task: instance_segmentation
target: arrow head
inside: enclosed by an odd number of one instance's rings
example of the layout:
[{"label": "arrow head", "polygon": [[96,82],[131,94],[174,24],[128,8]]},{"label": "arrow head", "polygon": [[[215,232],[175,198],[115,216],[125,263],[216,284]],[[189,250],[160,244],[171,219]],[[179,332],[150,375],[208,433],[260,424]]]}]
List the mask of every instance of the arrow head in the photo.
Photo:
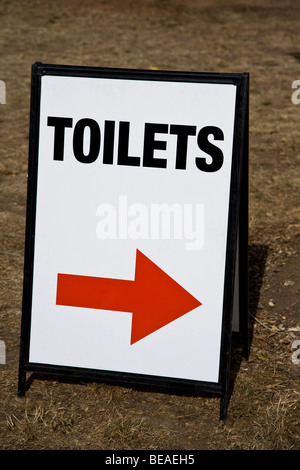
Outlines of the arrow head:
[{"label": "arrow head", "polygon": [[192,310],[201,305],[201,303],[142,253],[137,249],[136,261],[134,298],[133,302],[132,315],[131,345],[138,341]]}]

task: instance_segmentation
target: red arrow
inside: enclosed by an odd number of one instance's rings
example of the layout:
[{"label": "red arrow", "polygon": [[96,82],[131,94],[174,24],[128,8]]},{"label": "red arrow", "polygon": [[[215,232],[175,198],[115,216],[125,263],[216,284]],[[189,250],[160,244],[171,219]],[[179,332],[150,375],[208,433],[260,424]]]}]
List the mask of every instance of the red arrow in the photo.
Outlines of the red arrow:
[{"label": "red arrow", "polygon": [[132,312],[131,345],[199,306],[201,303],[137,249],[135,276],[134,281],[64,274],[58,274],[56,304],[60,305],[118,311]]}]

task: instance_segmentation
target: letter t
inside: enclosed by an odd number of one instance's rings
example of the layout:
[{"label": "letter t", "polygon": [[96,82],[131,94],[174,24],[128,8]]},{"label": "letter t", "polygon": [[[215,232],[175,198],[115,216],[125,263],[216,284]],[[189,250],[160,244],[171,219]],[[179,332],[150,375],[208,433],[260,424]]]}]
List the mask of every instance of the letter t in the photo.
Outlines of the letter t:
[{"label": "letter t", "polygon": [[72,118],[54,117],[48,116],[47,126],[54,126],[55,129],[54,134],[54,152],[53,159],[56,160],[63,161],[64,157],[64,144],[65,128],[67,127],[72,128],[73,122]]}]

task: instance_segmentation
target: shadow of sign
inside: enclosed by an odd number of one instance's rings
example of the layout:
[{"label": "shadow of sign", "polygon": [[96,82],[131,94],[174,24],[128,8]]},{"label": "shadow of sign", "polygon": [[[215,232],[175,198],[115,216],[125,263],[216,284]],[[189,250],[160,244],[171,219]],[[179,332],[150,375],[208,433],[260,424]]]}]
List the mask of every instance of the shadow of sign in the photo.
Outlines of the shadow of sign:
[{"label": "shadow of sign", "polygon": [[250,245],[249,248],[249,311],[250,315],[249,336],[250,341],[252,340],[253,330],[253,324],[255,321],[263,280],[268,253],[269,248],[265,245]]}]

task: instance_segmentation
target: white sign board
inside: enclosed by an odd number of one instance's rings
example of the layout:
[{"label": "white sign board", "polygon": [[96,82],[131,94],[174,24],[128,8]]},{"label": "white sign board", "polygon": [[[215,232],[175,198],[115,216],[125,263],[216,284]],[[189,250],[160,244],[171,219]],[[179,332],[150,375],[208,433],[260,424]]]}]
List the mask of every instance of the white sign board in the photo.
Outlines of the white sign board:
[{"label": "white sign board", "polygon": [[224,312],[224,294],[234,151],[237,116],[238,84],[233,80],[206,80],[202,77],[175,76],[151,73],[99,71],[94,73],[64,71],[38,65],[38,122],[36,126],[35,151],[36,170],[34,210],[34,243],[32,247],[32,276],[30,298],[30,337],[27,350],[27,363],[33,364],[188,380],[219,384]]}]

